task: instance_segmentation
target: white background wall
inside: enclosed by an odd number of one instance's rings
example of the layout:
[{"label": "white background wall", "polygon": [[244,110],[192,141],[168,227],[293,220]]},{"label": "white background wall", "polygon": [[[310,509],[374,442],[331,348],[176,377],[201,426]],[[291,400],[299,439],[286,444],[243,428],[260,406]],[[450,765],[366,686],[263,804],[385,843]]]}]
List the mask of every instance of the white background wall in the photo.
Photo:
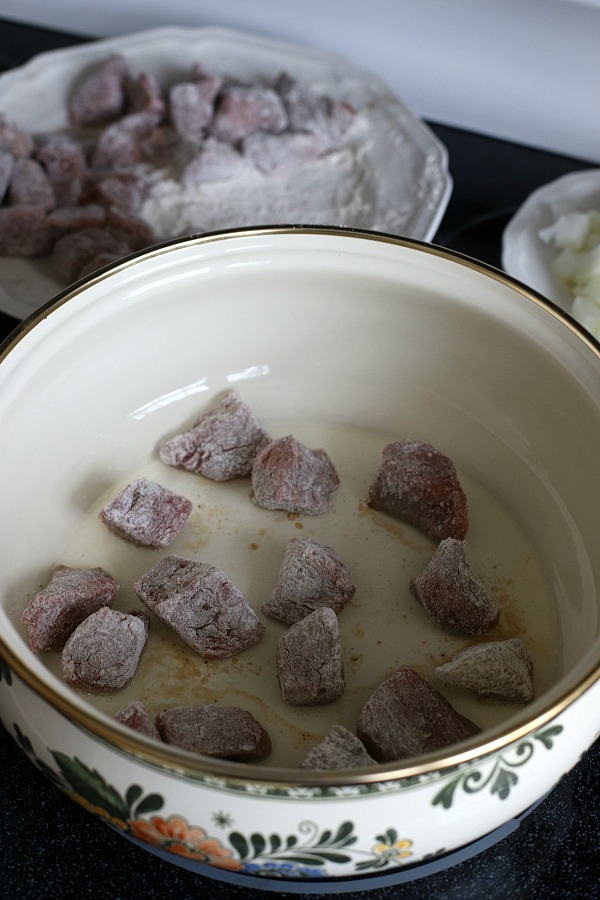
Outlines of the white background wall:
[{"label": "white background wall", "polygon": [[600,163],[600,0],[0,0],[0,17],[99,38],[162,25],[223,26],[242,29],[343,54],[354,63],[379,74],[417,114],[440,122],[475,130]]}]

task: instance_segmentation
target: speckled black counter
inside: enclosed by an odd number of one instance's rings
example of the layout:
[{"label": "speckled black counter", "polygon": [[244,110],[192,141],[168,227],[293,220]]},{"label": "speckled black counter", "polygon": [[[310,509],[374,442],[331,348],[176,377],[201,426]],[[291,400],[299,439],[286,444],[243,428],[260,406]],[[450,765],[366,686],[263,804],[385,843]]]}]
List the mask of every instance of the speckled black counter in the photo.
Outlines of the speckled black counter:
[{"label": "speckled black counter", "polygon": [[[2,896],[25,900],[103,898],[110,900],[174,898],[181,900],[243,900],[249,896],[261,900],[274,896],[272,882],[269,891],[205,878],[163,860],[133,844],[69,799],[43,777],[0,725],[0,889]],[[440,871],[412,869],[410,882],[394,884],[393,873],[354,886],[351,896],[368,900],[496,900],[520,900],[524,898],[571,900],[600,897],[600,746],[599,742],[542,802],[518,823],[513,822],[492,845]],[[589,166],[582,162],[435,124],[430,125],[448,148],[455,191],[434,241],[499,267],[501,233],[507,221],[531,191],[565,173]],[[0,20],[0,70],[18,65],[41,51],[76,43],[78,38]],[[0,340],[6,337],[17,322],[0,312]],[[292,894],[281,885],[281,895],[292,898],[316,896],[299,888]]]}]

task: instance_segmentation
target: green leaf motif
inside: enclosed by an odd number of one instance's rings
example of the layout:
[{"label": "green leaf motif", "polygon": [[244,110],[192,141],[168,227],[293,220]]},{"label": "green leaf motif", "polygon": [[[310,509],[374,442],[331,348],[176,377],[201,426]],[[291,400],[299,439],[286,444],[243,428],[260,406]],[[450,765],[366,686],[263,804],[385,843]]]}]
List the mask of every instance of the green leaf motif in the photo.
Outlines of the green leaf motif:
[{"label": "green leaf motif", "polygon": [[535,734],[534,737],[538,740],[548,749],[552,749],[554,738],[558,736],[563,730],[563,726],[559,725],[551,726]]},{"label": "green leaf motif", "polygon": [[153,793],[148,795],[134,808],[133,813],[136,817],[159,811],[164,806],[164,799],[162,795],[155,793]]},{"label": "green leaf motif", "polygon": [[93,806],[99,807],[112,817],[124,820],[128,818],[129,809],[125,801],[115,789],[95,770],[91,770],[76,758],[72,759],[61,752],[53,751],[52,754],[66,782],[74,791],[82,796]]},{"label": "green leaf motif", "polygon": [[491,790],[491,794],[497,794],[500,799],[506,799],[510,792],[511,787],[518,783],[518,776],[513,772],[506,769],[500,768],[492,785]]},{"label": "green leaf motif", "polygon": [[128,809],[131,809],[139,798],[143,795],[143,789],[139,785],[135,784],[130,786],[126,792],[125,797],[125,801],[127,805]]},{"label": "green leaf motif", "polygon": [[247,840],[238,832],[232,832],[229,836],[229,842],[235,850],[240,860],[244,860],[248,858],[250,854],[250,850]]}]

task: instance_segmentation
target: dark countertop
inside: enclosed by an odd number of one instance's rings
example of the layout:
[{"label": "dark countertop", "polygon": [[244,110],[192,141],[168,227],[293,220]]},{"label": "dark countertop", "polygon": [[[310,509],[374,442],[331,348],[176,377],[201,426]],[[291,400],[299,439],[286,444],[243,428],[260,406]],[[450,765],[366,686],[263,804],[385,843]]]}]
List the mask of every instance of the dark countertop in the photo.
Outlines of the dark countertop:
[{"label": "dark countertop", "polygon": [[[180,900],[241,900],[249,896],[264,900],[274,894],[198,876],[138,848],[63,795],[38,772],[0,725],[0,887],[5,895],[34,900],[41,898],[153,898],[176,897]],[[569,900],[600,895],[600,741],[591,749],[572,772],[511,833],[481,852],[440,872],[402,884],[389,883],[367,890],[358,885],[352,896],[369,900],[425,900],[456,900],[546,898]],[[437,124],[428,123],[448,149],[455,190],[434,241],[499,267],[501,234],[506,223],[532,190],[572,170],[591,168],[592,164]],[[0,71],[22,63],[39,52],[80,42],[81,38],[0,20]],[[18,322],[0,312],[0,340],[6,337]],[[281,887],[283,896],[315,896],[288,892]]]}]

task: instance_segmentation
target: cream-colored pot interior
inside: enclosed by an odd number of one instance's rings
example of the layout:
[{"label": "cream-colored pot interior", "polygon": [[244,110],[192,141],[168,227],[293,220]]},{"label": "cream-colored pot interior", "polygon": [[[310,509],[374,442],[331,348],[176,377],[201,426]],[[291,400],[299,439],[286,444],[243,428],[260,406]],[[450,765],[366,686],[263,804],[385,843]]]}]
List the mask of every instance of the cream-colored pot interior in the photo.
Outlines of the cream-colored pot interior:
[{"label": "cream-colored pot interior", "polygon": [[[213,561],[226,570],[258,610],[273,584],[286,540],[301,533],[329,542],[357,573],[357,600],[345,623],[347,699],[336,708],[288,714],[279,701],[271,654],[281,629],[278,622],[261,650],[202,681],[196,661],[184,668],[181,648],[174,639],[148,651],[144,670],[122,696],[93,701],[104,717],[141,692],[156,706],[176,705],[184,683],[197,672],[199,696],[246,705],[274,731],[273,765],[297,765],[309,741],[325,732],[330,721],[344,716],[348,727],[369,690],[393,666],[408,662],[427,675],[457,643],[438,633],[406,589],[406,579],[432,553],[433,545],[414,530],[366,508],[367,487],[384,443],[412,436],[429,440],[453,459],[470,497],[471,525],[467,538],[473,561],[505,609],[500,637],[523,636],[535,657],[538,698],[528,707],[483,703],[446,690],[455,706],[484,725],[483,743],[571,701],[594,676],[599,662],[597,575],[600,571],[600,360],[597,348],[543,301],[489,269],[428,246],[366,234],[319,230],[273,229],[186,240],[137,257],[72,290],[27,325],[6,350],[0,368],[0,430],[2,439],[1,567],[2,643],[20,672],[76,710],[89,709],[90,698],[63,685],[56,660],[32,655],[20,616],[30,596],[46,582],[55,563],[105,565],[121,582],[148,569],[158,556],[123,544],[96,521],[99,504],[135,474],[149,471],[193,498],[196,517],[168,551]],[[339,467],[342,483],[331,514],[300,520],[260,510],[249,500],[249,483],[218,487],[186,473],[161,470],[157,452],[160,441],[190,423],[226,389],[236,388],[276,437],[292,431],[307,444],[323,444]],[[124,608],[140,607],[126,583]],[[397,636],[382,649],[381,632]],[[165,662],[164,646],[173,650],[175,662]]]}]

